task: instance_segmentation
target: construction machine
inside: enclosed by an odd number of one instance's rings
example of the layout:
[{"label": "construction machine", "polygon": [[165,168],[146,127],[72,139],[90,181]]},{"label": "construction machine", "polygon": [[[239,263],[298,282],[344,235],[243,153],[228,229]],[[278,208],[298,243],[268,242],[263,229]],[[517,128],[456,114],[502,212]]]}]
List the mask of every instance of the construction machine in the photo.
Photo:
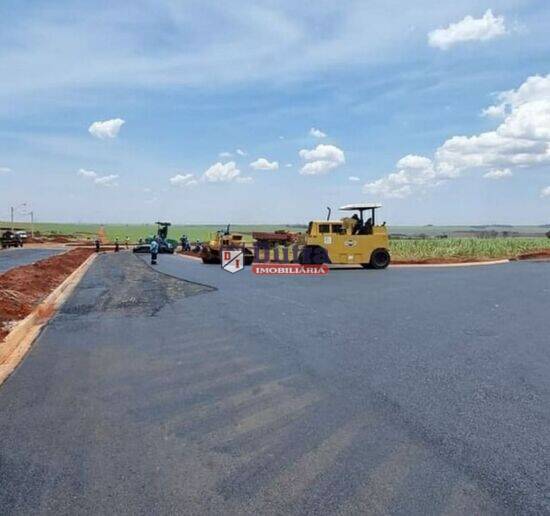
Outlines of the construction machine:
[{"label": "construction machine", "polygon": [[10,228],[0,228],[1,234],[0,239],[1,247],[2,249],[12,247],[23,247],[24,238],[19,233],[19,232]]},{"label": "construction machine", "polygon": [[379,225],[376,222],[376,210],[380,208],[381,204],[365,203],[357,203],[341,206],[340,211],[355,212],[353,216],[335,220],[330,219],[330,207],[328,213],[327,220],[310,221],[305,237],[305,244],[300,251],[297,261],[303,264],[319,263],[340,264],[358,264],[365,268],[384,269],[390,264],[389,241],[388,233],[385,222]]},{"label": "construction machine", "polygon": [[204,264],[221,264],[221,248],[230,248],[235,249],[239,248],[243,249],[244,257],[244,265],[250,265],[253,261],[253,252],[245,245],[245,241],[243,235],[238,233],[231,233],[229,224],[225,230],[220,230],[213,234],[208,242],[202,245],[200,254]]},{"label": "construction machine", "polygon": [[159,253],[168,253],[173,254],[175,251],[177,246],[177,242],[168,238],[168,229],[172,224],[169,222],[156,222],[158,227],[156,237],[149,237],[145,238],[145,243],[140,243],[133,247],[133,253],[150,253],[149,245],[153,238],[156,238],[159,245]]}]

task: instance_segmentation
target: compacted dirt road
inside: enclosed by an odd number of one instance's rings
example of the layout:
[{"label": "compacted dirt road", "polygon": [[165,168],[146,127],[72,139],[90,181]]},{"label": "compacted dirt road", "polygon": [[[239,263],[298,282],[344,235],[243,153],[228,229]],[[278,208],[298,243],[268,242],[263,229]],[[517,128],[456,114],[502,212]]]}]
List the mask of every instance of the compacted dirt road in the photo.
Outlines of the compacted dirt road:
[{"label": "compacted dirt road", "polygon": [[0,389],[0,505],[2,514],[541,514],[549,511],[550,350],[548,346],[548,300],[550,296],[550,263],[524,263],[457,269],[362,271],[332,271],[325,277],[255,277],[248,270],[234,275],[177,256],[160,256],[157,272],[142,257],[123,253],[100,255],[61,312],[49,324],[22,365]]}]

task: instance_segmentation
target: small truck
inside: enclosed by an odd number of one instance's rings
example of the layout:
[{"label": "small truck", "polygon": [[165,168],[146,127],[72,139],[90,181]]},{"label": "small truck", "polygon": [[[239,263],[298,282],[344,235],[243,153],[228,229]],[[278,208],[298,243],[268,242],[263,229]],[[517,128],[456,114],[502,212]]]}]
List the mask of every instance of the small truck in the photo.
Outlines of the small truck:
[{"label": "small truck", "polygon": [[23,238],[17,232],[10,229],[0,228],[2,232],[0,237],[0,241],[2,249],[13,247],[23,247]]}]

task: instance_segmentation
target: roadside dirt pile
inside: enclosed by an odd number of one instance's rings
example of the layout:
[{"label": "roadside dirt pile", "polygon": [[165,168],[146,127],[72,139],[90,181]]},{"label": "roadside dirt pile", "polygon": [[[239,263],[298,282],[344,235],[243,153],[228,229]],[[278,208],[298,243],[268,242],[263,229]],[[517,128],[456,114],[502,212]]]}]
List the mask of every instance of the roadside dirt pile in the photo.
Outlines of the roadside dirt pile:
[{"label": "roadside dirt pile", "polygon": [[7,335],[9,326],[15,321],[21,320],[31,313],[35,306],[50,293],[68,276],[90,256],[93,251],[89,249],[75,249],[66,253],[48,258],[29,265],[14,268],[0,275],[0,341]]}]

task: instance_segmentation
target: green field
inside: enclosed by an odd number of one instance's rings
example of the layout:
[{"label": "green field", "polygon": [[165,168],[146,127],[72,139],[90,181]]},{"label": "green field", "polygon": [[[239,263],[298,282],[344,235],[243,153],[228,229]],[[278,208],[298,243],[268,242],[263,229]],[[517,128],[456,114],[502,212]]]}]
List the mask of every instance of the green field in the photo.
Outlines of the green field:
[{"label": "green field", "polygon": [[[427,225],[425,226],[389,226],[390,235],[416,236],[423,235],[430,237],[445,235],[450,237],[481,236],[496,232],[500,237],[504,231],[513,234],[521,234],[521,236],[543,236],[545,232],[550,231],[550,225],[528,226],[481,225],[471,226],[443,226]],[[100,224],[34,223],[34,229],[44,235],[59,234],[93,238],[97,234]],[[154,234],[156,230],[156,224],[105,224],[104,228],[109,239],[113,240],[117,237],[122,240],[127,236],[133,241]],[[184,233],[192,240],[206,240],[212,232],[226,227],[222,225],[187,225],[175,224],[169,228],[169,237],[177,239]],[[289,225],[277,225],[232,225],[230,229],[250,235],[253,231],[272,231],[278,229],[287,229],[293,231],[304,231],[307,226]],[[30,223],[16,222],[18,228],[30,229]],[[0,221],[0,227],[9,227],[10,222]]]},{"label": "green field", "polygon": [[[390,228],[390,234],[407,236],[416,235],[426,235],[426,239],[392,239],[390,244],[393,260],[424,260],[433,258],[490,259],[512,257],[525,253],[550,249],[550,239],[541,236],[550,228],[542,226],[410,226]],[[95,224],[36,223],[34,229],[44,235],[71,235],[75,237],[95,239],[100,226]],[[108,224],[104,226],[107,237],[112,241],[118,237],[122,243],[127,236],[133,242],[156,233],[156,225],[118,224]],[[172,225],[169,230],[169,238],[177,239],[185,233],[191,241],[206,241],[210,234],[224,227],[216,225]],[[273,231],[277,229],[286,229],[292,231],[305,231],[305,226],[263,225],[231,225],[231,231],[245,233],[247,240],[251,240],[251,233],[255,231]],[[534,236],[511,237],[475,238],[475,236],[486,236],[490,231],[500,234],[504,231],[517,234]],[[29,230],[30,224],[17,223],[17,227]],[[468,238],[457,238],[451,236],[466,233]],[[450,238],[432,238],[439,235],[451,235]],[[0,226],[9,226],[7,222],[0,222]]]},{"label": "green field", "polygon": [[523,254],[550,249],[550,238],[530,238],[456,238],[413,240],[391,240],[391,254],[393,260],[424,260],[436,258],[480,259],[488,259],[511,258]]},{"label": "green field", "polygon": [[[71,235],[78,238],[95,238],[100,228],[100,224],[74,224],[52,223],[34,223],[34,230],[43,236],[64,235]],[[103,226],[108,239],[112,241],[117,237],[122,242],[127,236],[132,242],[136,242],[140,239],[156,234],[157,228],[156,224],[107,224]],[[170,227],[168,237],[177,240],[184,234],[192,241],[198,240],[203,241],[208,240],[211,234],[226,227],[222,225],[181,225],[175,224]],[[255,231],[273,231],[277,229],[286,229],[292,231],[304,231],[305,227],[277,225],[232,225],[231,230],[249,235],[251,241],[251,233]],[[17,222],[15,227],[30,231],[30,224]],[[6,222],[0,222],[0,227],[9,227],[10,223]]]}]

